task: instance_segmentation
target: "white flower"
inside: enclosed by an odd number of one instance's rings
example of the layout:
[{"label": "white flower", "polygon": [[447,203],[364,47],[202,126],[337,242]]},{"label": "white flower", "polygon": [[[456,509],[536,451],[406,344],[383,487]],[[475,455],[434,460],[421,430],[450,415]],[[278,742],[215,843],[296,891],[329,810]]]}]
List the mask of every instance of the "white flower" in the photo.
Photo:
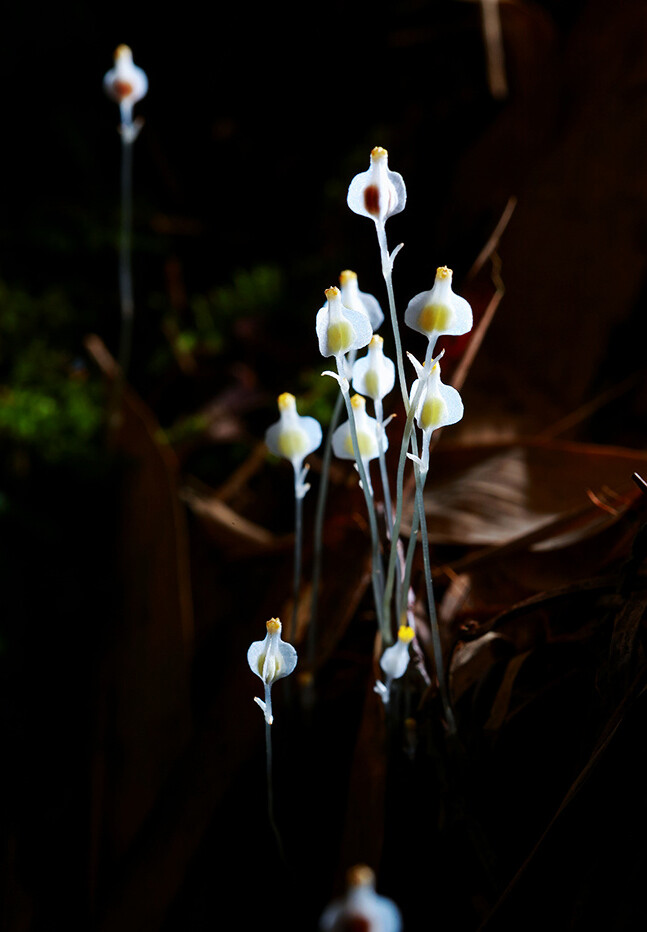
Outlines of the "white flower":
[{"label": "white flower", "polygon": [[280,420],[268,428],[265,435],[265,443],[274,455],[287,459],[292,463],[295,474],[295,494],[301,499],[310,487],[304,481],[308,466],[303,469],[303,459],[318,448],[322,440],[322,429],[316,418],[298,415],[295,397],[289,393],[283,393],[278,398]]},{"label": "white flower", "polygon": [[384,356],[383,343],[383,337],[374,334],[368,347],[367,355],[356,360],[352,368],[352,380],[354,389],[360,394],[369,397],[374,401],[383,399],[393,389],[395,382],[395,366],[392,360]]},{"label": "white flower", "polygon": [[347,308],[364,311],[369,318],[373,332],[377,330],[384,320],[384,315],[378,301],[373,295],[359,290],[357,274],[350,270],[345,270],[340,273],[341,297],[342,304]]},{"label": "white flower", "polygon": [[348,352],[360,349],[369,343],[372,335],[371,324],[365,311],[344,307],[342,303],[340,290],[336,287],[326,289],[326,304],[318,311],[316,319],[316,330],[321,354],[325,357],[334,356],[341,374],[345,373],[344,357]]},{"label": "white flower", "polygon": [[375,147],[371,152],[369,169],[355,176],[348,189],[347,202],[351,210],[360,215],[373,219],[378,226],[383,226],[387,218],[404,210],[406,199],[406,189],[402,176],[388,169],[388,151],[381,147]]},{"label": "white flower", "polygon": [[347,929],[361,929],[365,932],[401,932],[402,922],[400,911],[393,901],[376,893],[374,872],[365,865],[358,865],[350,869],[347,875],[347,891],[344,897],[334,901],[326,908],[320,919],[319,928],[321,932],[340,932]]},{"label": "white flower", "polygon": [[385,704],[388,703],[392,681],[401,678],[405,673],[409,663],[409,646],[415,635],[413,628],[407,625],[401,625],[398,632],[398,638],[395,644],[385,650],[380,661],[380,665],[385,674],[385,683],[378,681],[373,690],[380,695]]},{"label": "white flower", "polygon": [[[359,451],[369,485],[369,491],[373,494],[370,485],[369,462],[380,456],[380,441],[384,452],[388,449],[388,442],[382,426],[377,420],[367,414],[365,398],[358,394],[354,394],[350,401],[353,411]],[[332,437],[332,443],[333,451],[337,457],[344,459],[355,459],[350,421],[346,421],[335,430]]]},{"label": "white flower", "polygon": [[[423,442],[422,459],[418,459],[411,454],[406,455],[418,462],[422,471],[426,474],[428,467],[429,444],[433,431],[441,427],[456,423],[463,418],[464,408],[460,394],[456,389],[442,382],[439,361],[443,353],[426,366],[420,364],[409,352],[408,355],[416,370],[418,377],[413,383],[410,393],[410,405],[416,404],[415,415],[416,422],[423,433]],[[417,404],[415,400],[419,394]]]},{"label": "white flower", "polygon": [[271,701],[271,686],[275,681],[292,673],[297,663],[297,653],[294,647],[281,639],[282,624],[278,618],[272,618],[266,624],[267,634],[264,640],[253,642],[248,650],[247,659],[251,670],[262,679],[265,686],[265,701],[255,697],[254,701],[260,706],[264,713],[267,724],[271,725],[273,721]]},{"label": "white flower", "polygon": [[107,95],[119,104],[120,108],[122,123],[127,127],[132,125],[132,111],[134,104],[140,100],[146,95],[148,88],[148,80],[144,71],[133,63],[132,50],[126,45],[119,45],[114,54],[114,67],[107,72],[103,80],[104,89]]},{"label": "white flower", "polygon": [[472,328],[473,318],[471,306],[465,299],[455,294],[452,289],[452,271],[446,267],[438,267],[434,284],[431,290],[420,293],[410,301],[405,312],[405,324],[428,337],[429,342],[428,357],[430,358],[437,338],[442,335],[461,335],[466,333]]}]

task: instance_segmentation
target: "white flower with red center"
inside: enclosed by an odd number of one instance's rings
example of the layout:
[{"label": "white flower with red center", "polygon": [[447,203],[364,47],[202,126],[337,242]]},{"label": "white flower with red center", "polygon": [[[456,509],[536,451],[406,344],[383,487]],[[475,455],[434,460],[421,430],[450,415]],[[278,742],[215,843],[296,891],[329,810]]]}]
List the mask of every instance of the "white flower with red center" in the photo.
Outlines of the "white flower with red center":
[{"label": "white flower with red center", "polygon": [[406,202],[406,189],[402,176],[388,168],[388,151],[381,147],[375,147],[371,152],[369,169],[355,176],[348,189],[347,202],[351,210],[360,215],[373,219],[377,226],[382,226],[389,217],[403,210]]}]

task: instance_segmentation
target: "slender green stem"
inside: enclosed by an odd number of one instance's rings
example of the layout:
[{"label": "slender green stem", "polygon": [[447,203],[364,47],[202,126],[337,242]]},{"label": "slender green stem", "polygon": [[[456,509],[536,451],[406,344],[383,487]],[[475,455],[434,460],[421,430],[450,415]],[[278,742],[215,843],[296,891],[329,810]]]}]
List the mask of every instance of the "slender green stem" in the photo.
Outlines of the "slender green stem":
[{"label": "slender green stem", "polygon": [[414,470],[416,486],[416,503],[420,527],[423,556],[423,561],[428,603],[428,609],[436,674],[447,725],[450,734],[454,734],[457,730],[447,688],[439,627],[436,609],[429,553],[429,544],[423,495],[424,483],[427,473],[423,475],[418,465],[414,463]]},{"label": "slender green stem", "polygon": [[121,315],[121,323],[117,359],[118,365],[112,388],[112,395],[109,406],[109,421],[114,424],[117,419],[131,356],[134,313],[134,303],[132,277],[132,185],[133,139],[126,126],[122,123],[121,132],[121,219],[120,224],[118,277]]},{"label": "slender green stem", "polygon": [[392,276],[393,257],[389,254],[384,223],[376,223],[376,229],[381,258],[382,271],[386,287],[396,353],[396,362],[401,392],[405,409],[408,413],[409,405],[403,359],[403,354],[396,308]]},{"label": "slender green stem", "polygon": [[416,546],[416,541],[419,525],[418,511],[415,508],[414,512],[405,561],[404,571],[402,575],[402,579],[400,595],[398,601],[398,623],[402,624],[407,609],[412,567]]},{"label": "slender green stem", "polygon": [[295,470],[295,534],[294,553],[293,576],[293,596],[294,600],[289,634],[288,641],[293,642],[296,631],[297,616],[301,583],[303,535],[303,496],[299,494],[300,478],[299,471]]},{"label": "slender green stem", "polygon": [[314,665],[319,592],[321,575],[323,551],[323,528],[332,455],[332,436],[339,422],[344,401],[341,392],[337,396],[326,438],[324,448],[315,515],[313,553],[312,587],[310,619],[308,631],[308,666],[312,670]]},{"label": "slender green stem", "polygon": [[377,522],[369,478],[367,474],[360,450],[353,408],[350,399],[350,393],[346,382],[346,387],[341,390],[347,410],[354,456],[356,461],[367,509],[372,543],[372,583],[378,626],[384,638],[390,629],[384,624],[383,601],[384,579]]},{"label": "slender green stem", "polygon": [[285,861],[284,851],[281,836],[276,823],[274,815],[273,773],[272,762],[272,742],[271,731],[272,727],[266,720],[265,727],[266,761],[267,795],[268,803],[268,817],[269,823],[276,840],[277,846],[281,859]]},{"label": "slender green stem", "polygon": [[376,420],[380,426],[378,438],[379,462],[384,504],[386,529],[389,539],[392,539],[393,514],[389,480],[386,465],[386,461],[384,445],[384,437],[382,428],[383,418],[383,409],[382,400],[378,398],[374,400],[374,411]]}]

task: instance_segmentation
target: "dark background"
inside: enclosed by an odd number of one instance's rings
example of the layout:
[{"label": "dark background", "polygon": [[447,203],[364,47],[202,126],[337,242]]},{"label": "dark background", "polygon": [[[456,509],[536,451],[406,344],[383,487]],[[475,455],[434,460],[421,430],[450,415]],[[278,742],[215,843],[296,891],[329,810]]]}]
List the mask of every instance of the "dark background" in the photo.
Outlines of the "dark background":
[{"label": "dark background", "polygon": [[[101,92],[115,46],[125,41],[149,76],[149,94],[135,109],[146,122],[134,149],[136,335],[129,381],[156,424],[165,429],[175,461],[171,474],[217,486],[245,459],[272,420],[278,391],[304,392],[324,412],[330,396],[321,388],[313,317],[342,268],[355,268],[363,289],[384,297],[372,224],[346,209],[346,186],[367,164],[371,147],[383,144],[408,187],[407,210],[387,224],[390,243],[406,242],[395,268],[399,304],[431,285],[436,265],[453,266],[457,291],[511,196],[518,205],[499,249],[507,292],[465,391],[465,439],[533,435],[619,384],[626,388],[569,434],[576,439],[641,448],[645,410],[642,327],[647,245],[647,15],[641,2],[502,3],[509,96],[496,102],[489,94],[478,4],[449,2],[394,2],[387,11],[333,2],[312,12],[269,5],[208,8],[187,3],[170,13],[139,3],[123,11],[81,4],[4,10],[0,32],[3,109],[0,258],[5,336],[0,332],[0,404],[10,404],[12,386],[39,381],[21,362],[36,343],[56,347],[58,362],[43,374],[43,392],[78,378],[103,408],[102,377],[84,339],[94,333],[116,354],[119,329],[117,278],[119,155],[116,108]],[[189,664],[177,674],[186,693],[172,713],[176,735],[151,766],[156,775],[142,796],[121,782],[134,746],[119,730],[120,659],[130,655],[126,620],[139,610],[123,573],[124,556],[146,544],[121,517],[124,506],[140,501],[120,477],[121,456],[106,452],[101,425],[87,435],[63,415],[57,428],[70,447],[2,420],[1,570],[4,609],[0,618],[3,746],[3,919],[8,930],[211,928],[228,892],[253,899],[270,842],[264,829],[248,834],[263,816],[262,735],[228,767],[222,762],[239,739],[216,723],[239,715],[224,695],[232,657],[260,635],[266,605],[279,585],[272,560],[240,570],[221,540],[210,551],[198,526],[188,519],[194,637]],[[178,843],[171,826],[191,818],[177,801],[197,792],[186,773],[196,771],[221,778],[215,802],[200,809],[171,881],[148,855],[162,835]],[[276,533],[290,533],[289,481],[269,503],[257,490],[240,505]],[[185,420],[223,397],[233,399],[234,423],[220,432],[214,420],[187,438]],[[310,923],[334,888],[335,863],[300,904]],[[138,920],[137,905],[168,885],[154,919]],[[205,332],[196,320],[201,299],[224,315]],[[337,854],[332,841],[313,860],[313,871]],[[230,872],[211,880],[220,858],[231,858]],[[246,794],[256,792],[261,802],[246,814]],[[318,764],[334,783],[335,763]],[[243,617],[244,629],[229,634],[234,617]],[[160,691],[175,689],[174,672]],[[204,836],[203,856],[190,860]]]}]

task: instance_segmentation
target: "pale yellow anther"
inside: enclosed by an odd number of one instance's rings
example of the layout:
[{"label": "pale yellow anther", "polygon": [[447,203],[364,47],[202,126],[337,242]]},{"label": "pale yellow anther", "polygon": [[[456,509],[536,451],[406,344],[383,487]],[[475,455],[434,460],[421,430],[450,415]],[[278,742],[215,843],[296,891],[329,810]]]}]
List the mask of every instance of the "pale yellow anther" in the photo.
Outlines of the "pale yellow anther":
[{"label": "pale yellow anther", "polygon": [[443,279],[451,278],[452,274],[452,270],[445,266],[437,268],[436,274],[439,279]]},{"label": "pale yellow anther", "polygon": [[377,146],[372,149],[371,154],[373,161],[375,161],[382,158],[386,158],[388,155],[388,151],[384,148],[380,146]]},{"label": "pale yellow anther", "polygon": [[116,60],[124,56],[131,56],[132,54],[131,48],[125,44],[120,44],[116,49],[114,53],[114,58]]},{"label": "pale yellow anther", "polygon": [[296,401],[295,396],[290,393],[286,392],[278,396],[277,402],[280,411],[284,411],[295,410],[296,406]]},{"label": "pale yellow anther", "polygon": [[330,301],[334,299],[340,295],[340,290],[335,285],[325,289],[325,294],[328,301]]},{"label": "pale yellow anther", "polygon": [[360,864],[349,869],[346,876],[347,884],[350,887],[365,886],[372,886],[375,882],[375,875],[372,869],[366,865]]},{"label": "pale yellow anther", "polygon": [[407,625],[403,625],[399,627],[398,636],[398,640],[403,643],[408,644],[414,639],[415,633],[412,627]]},{"label": "pale yellow anther", "polygon": [[374,334],[370,342],[369,346],[381,346],[384,341],[382,337],[378,334]]},{"label": "pale yellow anther", "polygon": [[366,400],[362,395],[356,394],[351,398],[351,405],[355,411],[364,411],[366,406]]},{"label": "pale yellow anther", "polygon": [[267,621],[266,626],[268,633],[273,634],[279,632],[281,629],[281,621],[277,618],[273,618]]},{"label": "pale yellow anther", "polygon": [[340,284],[343,286],[352,281],[357,280],[357,275],[354,271],[348,270],[343,270],[340,274]]}]

